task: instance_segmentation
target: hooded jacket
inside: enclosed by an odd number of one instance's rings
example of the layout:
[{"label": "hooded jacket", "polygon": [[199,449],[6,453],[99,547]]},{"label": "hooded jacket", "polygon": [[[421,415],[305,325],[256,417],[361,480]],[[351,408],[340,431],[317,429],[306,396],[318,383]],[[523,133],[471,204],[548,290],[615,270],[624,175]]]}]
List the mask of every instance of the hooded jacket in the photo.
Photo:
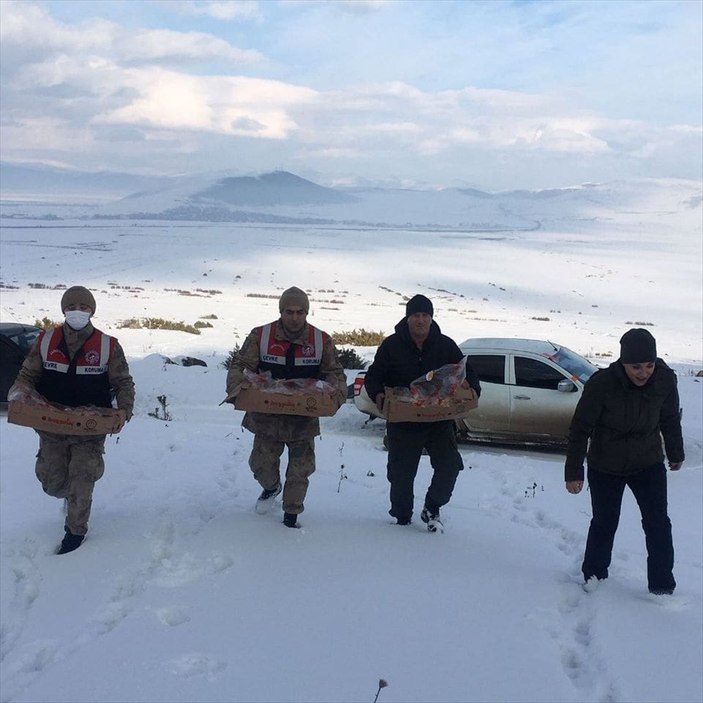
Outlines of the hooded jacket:
[{"label": "hooded jacket", "polygon": [[664,461],[664,452],[671,463],[683,462],[685,456],[681,429],[679,401],[676,374],[658,357],[652,376],[644,386],[635,386],[628,378],[620,361],[616,361],[606,368],[598,371],[587,381],[571,422],[565,467],[565,481],[583,480],[584,474],[583,463],[586,458],[590,468],[609,474],[630,475]]},{"label": "hooded jacket", "polygon": [[[420,350],[410,335],[407,318],[403,318],[395,325],[395,332],[383,341],[377,351],[373,362],[367,371],[364,383],[368,395],[374,402],[378,393],[384,392],[384,387],[409,387],[410,383],[421,376],[446,364],[459,363],[464,356],[456,343],[449,337],[441,333],[439,325],[433,320],[427,338]],[[480,397],[481,390],[479,378],[467,362],[466,377],[469,384]]]}]

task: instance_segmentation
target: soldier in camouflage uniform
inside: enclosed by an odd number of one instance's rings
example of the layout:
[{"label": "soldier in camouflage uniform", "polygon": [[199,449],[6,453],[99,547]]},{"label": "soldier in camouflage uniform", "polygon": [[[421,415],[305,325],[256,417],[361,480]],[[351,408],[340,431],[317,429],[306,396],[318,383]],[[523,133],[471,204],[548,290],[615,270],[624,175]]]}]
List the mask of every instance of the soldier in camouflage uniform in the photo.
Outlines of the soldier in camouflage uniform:
[{"label": "soldier in camouflage uniform", "polygon": [[[62,326],[44,331],[37,339],[27,357],[9,394],[27,392],[34,389],[48,400],[70,407],[89,405],[112,408],[113,393],[122,418],[119,430],[132,416],[134,401],[134,385],[123,350],[116,339],[94,328],[90,320],[96,309],[95,299],[90,291],[79,285],[66,290],[61,301],[61,309],[66,321]],[[64,554],[78,549],[87,533],[94,483],[103,476],[105,435],[68,435],[37,431],[40,443],[36,464],[36,474],[46,494],[66,500],[65,534],[57,553]]]},{"label": "soldier in camouflage uniform", "polygon": [[[251,331],[233,362],[227,376],[227,393],[232,403],[238,391],[247,386],[244,376],[245,369],[256,373],[269,370],[275,379],[311,378],[324,380],[337,388],[339,407],[346,402],[346,378],[334,344],[329,335],[307,323],[306,318],[309,311],[309,298],[300,288],[292,287],[283,292],[279,301],[280,319]],[[254,442],[249,461],[250,468],[263,490],[257,502],[257,512],[267,512],[276,496],[283,490],[284,525],[297,528],[297,515],[302,513],[310,476],[315,470],[314,438],[320,434],[319,418],[315,417],[247,412],[241,425],[254,434]],[[287,446],[288,462],[283,488],[280,477],[280,457]]]}]

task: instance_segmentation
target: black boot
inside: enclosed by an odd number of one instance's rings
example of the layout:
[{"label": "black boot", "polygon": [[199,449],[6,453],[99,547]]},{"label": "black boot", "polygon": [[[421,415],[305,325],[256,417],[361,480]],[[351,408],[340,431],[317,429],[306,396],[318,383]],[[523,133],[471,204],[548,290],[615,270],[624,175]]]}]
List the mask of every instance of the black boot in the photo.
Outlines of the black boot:
[{"label": "black boot", "polygon": [[56,554],[64,554],[69,553],[77,549],[82,543],[84,539],[84,535],[75,535],[66,529],[66,533],[59,547],[56,552]]},{"label": "black boot", "polygon": [[283,519],[283,523],[286,527],[293,528],[298,528],[297,521],[297,514],[293,514],[285,512]]},{"label": "black boot", "polygon": [[280,480],[272,489],[264,489],[258,498],[255,509],[258,514],[266,514],[272,507],[274,503],[274,499],[282,492],[282,486]]}]

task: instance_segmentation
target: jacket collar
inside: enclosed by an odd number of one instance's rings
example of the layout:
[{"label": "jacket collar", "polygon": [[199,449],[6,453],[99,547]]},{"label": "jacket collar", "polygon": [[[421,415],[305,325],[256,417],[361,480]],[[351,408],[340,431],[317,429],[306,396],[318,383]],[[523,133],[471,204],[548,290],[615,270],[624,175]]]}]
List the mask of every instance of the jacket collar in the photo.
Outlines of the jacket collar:
[{"label": "jacket collar", "polygon": [[[395,331],[401,338],[404,342],[414,347],[416,346],[414,341],[411,336],[407,322],[407,318],[403,317],[395,326]],[[423,345],[434,343],[441,335],[441,331],[439,326],[433,319],[430,328],[428,336]]]},{"label": "jacket collar", "polygon": [[82,330],[75,330],[66,323],[63,324],[63,335],[64,341],[69,351],[71,357],[73,357],[93,334],[96,331],[91,322],[89,322]]},{"label": "jacket collar", "polygon": [[279,318],[276,323],[275,334],[276,339],[281,340],[285,340],[291,343],[301,345],[306,344],[308,339],[310,326],[307,321],[299,333],[293,336],[287,333],[282,324],[281,320]]}]

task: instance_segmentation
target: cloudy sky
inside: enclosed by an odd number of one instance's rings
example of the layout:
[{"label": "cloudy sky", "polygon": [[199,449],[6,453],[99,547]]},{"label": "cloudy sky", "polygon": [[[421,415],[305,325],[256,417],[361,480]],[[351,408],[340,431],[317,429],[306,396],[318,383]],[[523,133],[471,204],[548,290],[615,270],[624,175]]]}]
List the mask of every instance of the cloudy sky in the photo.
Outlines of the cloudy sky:
[{"label": "cloudy sky", "polygon": [[456,1],[452,0],[259,0],[216,2],[181,0],[82,0],[43,2],[0,0],[0,157],[7,162],[53,164],[77,169],[169,174],[224,170],[250,174],[283,168],[327,185],[361,182],[430,186],[464,185],[492,189],[552,187],[629,177],[702,178],[703,3],[699,0]]}]

